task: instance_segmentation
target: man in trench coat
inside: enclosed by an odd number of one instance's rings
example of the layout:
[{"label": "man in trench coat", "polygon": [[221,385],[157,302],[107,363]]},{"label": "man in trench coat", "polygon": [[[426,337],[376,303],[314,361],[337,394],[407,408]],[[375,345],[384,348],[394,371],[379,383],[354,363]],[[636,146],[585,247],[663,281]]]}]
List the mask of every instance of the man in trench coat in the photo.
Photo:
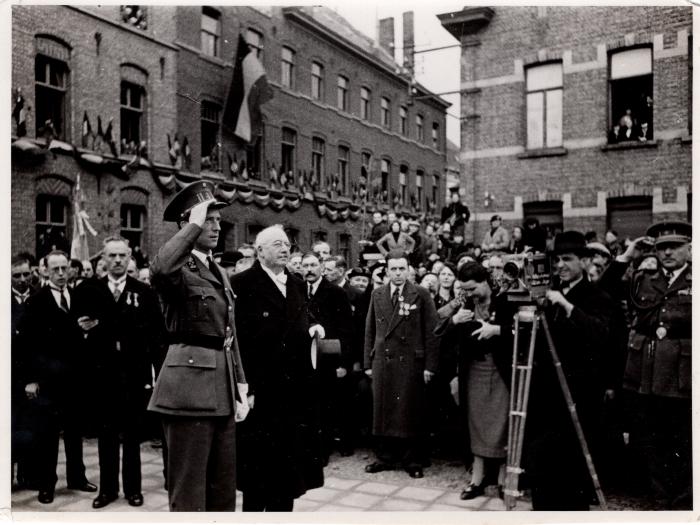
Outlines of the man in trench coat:
[{"label": "man in trench coat", "polygon": [[373,402],[373,433],[377,439],[377,461],[366,466],[365,470],[371,473],[403,467],[411,477],[421,478],[426,459],[424,449],[426,397],[426,385],[437,370],[439,347],[434,331],[438,321],[434,303],[428,291],[407,281],[408,263],[404,253],[390,253],[387,262],[387,273],[390,278],[390,283],[373,290],[366,322],[364,353],[364,370],[372,378]]},{"label": "man in trench coat", "polygon": [[247,412],[247,386],[239,354],[234,321],[234,296],[224,270],[213,261],[211,250],[217,245],[220,228],[220,208],[226,205],[213,199],[213,184],[207,181],[197,181],[182,189],[164,211],[164,220],[178,222],[181,228],[159,251],[152,264],[152,282],[161,299],[170,344],[148,408],[161,414],[168,451],[167,478],[170,511],[234,511],[236,491],[235,461],[235,421],[243,419]]}]

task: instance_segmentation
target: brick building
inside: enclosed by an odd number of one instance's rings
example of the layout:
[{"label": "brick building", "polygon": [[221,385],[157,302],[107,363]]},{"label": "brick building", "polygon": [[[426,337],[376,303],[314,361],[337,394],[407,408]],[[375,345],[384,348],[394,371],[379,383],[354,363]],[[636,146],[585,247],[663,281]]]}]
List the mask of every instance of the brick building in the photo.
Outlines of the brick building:
[{"label": "brick building", "polygon": [[474,220],[472,234],[480,241],[492,214],[499,213],[508,227],[521,223],[526,217],[536,217],[553,232],[563,229],[595,230],[601,234],[610,227],[623,236],[641,235],[652,220],[690,218],[691,176],[692,11],[690,7],[497,7],[472,7],[438,16],[444,26],[462,45],[461,76],[461,170]]},{"label": "brick building", "polygon": [[[445,195],[445,111],[449,104],[417,85],[412,100],[407,79],[391,56],[329,9],[306,7],[275,8],[187,6],[13,6],[13,103],[23,100],[26,134],[21,132],[17,116],[13,122],[12,175],[12,252],[25,250],[42,255],[52,245],[69,246],[73,231],[74,191],[79,177],[87,214],[98,235],[90,240],[90,252],[96,254],[105,235],[120,232],[152,255],[175,227],[162,222],[162,209],[179,187],[200,177],[213,180],[232,205],[225,210],[220,250],[233,249],[268,224],[283,223],[299,248],[307,250],[314,239],[326,239],[334,249],[355,260],[367,210],[392,208],[409,217],[438,212]],[[222,121],[239,34],[257,51],[275,95],[263,108],[264,130],[254,146],[242,147]]]}]

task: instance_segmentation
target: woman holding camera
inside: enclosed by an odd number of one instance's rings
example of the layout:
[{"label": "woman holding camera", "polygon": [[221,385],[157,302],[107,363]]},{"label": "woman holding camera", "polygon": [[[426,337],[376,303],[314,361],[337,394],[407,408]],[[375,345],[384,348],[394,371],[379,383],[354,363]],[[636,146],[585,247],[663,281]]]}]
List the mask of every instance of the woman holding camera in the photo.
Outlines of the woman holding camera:
[{"label": "woman holding camera", "polygon": [[457,275],[463,305],[437,328],[437,334],[443,336],[443,343],[458,346],[457,370],[459,385],[460,408],[468,423],[471,450],[474,456],[470,483],[461,493],[461,499],[472,499],[484,494],[486,487],[494,482],[500,485],[500,468],[506,457],[509,393],[512,341],[511,328],[514,310],[507,302],[505,295],[494,295],[489,284],[487,269],[475,262],[469,262],[460,268]]}]

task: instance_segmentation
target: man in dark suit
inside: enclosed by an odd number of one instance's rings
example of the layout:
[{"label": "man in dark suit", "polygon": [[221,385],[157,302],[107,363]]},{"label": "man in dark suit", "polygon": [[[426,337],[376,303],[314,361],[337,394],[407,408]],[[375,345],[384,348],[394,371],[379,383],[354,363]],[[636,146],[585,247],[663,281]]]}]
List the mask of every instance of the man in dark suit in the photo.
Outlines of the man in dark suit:
[{"label": "man in dark suit", "polygon": [[286,270],[291,244],[282,225],[267,227],[258,234],[255,244],[258,259],[250,269],[233,276],[232,285],[237,297],[238,312],[236,319],[242,358],[247,372],[251,411],[247,420],[241,425],[238,444],[240,489],[243,493],[243,511],[293,511],[293,500],[309,490],[323,485],[323,472],[319,432],[319,395],[317,374],[312,364],[311,339],[317,332],[323,338],[323,327],[310,324],[305,284]]},{"label": "man in dark suit", "polygon": [[173,199],[164,212],[164,220],[178,223],[180,230],[162,246],[152,263],[152,282],[161,299],[170,344],[149,404],[149,410],[161,413],[168,453],[167,480],[170,511],[234,511],[236,495],[235,421],[244,419],[247,409],[247,386],[240,358],[234,322],[234,296],[223,269],[213,261],[211,250],[217,246],[220,230],[220,208],[227,205],[213,198],[214,185],[207,181],[197,181],[183,188]]},{"label": "man in dark suit", "polygon": [[[598,426],[605,388],[603,371],[612,312],[612,301],[607,294],[589,282],[586,273],[589,255],[582,232],[568,231],[557,235],[554,242],[553,259],[555,276],[560,284],[546,294],[549,305],[544,312],[587,442],[592,443]],[[591,497],[591,481],[583,455],[546,341],[543,333],[536,345],[525,431],[523,456],[526,470],[531,483],[533,510],[588,510]]]},{"label": "man in dark suit", "polygon": [[145,400],[152,387],[152,366],[159,368],[164,340],[164,323],[156,295],[149,287],[126,274],[131,251],[126,239],[111,236],[104,241],[102,255],[108,273],[106,278],[83,281],[74,291],[76,311],[98,321],[97,325],[85,334],[84,339],[91,365],[90,377],[94,382],[95,397],[99,402],[99,409],[94,411],[98,427],[98,451],[100,471],[100,491],[92,506],[97,509],[102,508],[117,499],[119,490],[120,435],[122,446],[122,477],[124,494],[130,506],[142,506],[140,446],[145,420]]},{"label": "man in dark suit", "polygon": [[90,322],[71,313],[71,294],[67,287],[68,257],[64,252],[54,251],[45,256],[50,282],[30,298],[18,328],[20,351],[27,357],[25,393],[37,411],[37,429],[36,458],[39,489],[38,500],[45,505],[53,502],[57,478],[56,471],[58,456],[59,434],[63,430],[66,458],[67,483],[69,489],[90,492],[95,492],[98,488],[86,479],[82,453],[81,420],[86,416],[82,413],[85,393],[83,388],[85,377],[83,366],[85,356],[81,354],[83,330],[93,327]]},{"label": "man in dark suit", "polygon": [[318,356],[318,367],[321,391],[321,426],[324,450],[324,463],[326,463],[333,447],[334,438],[338,438],[338,449],[342,456],[352,455],[352,446],[350,442],[350,388],[348,371],[352,369],[352,308],[347,295],[343,289],[322,276],[322,269],[319,257],[315,252],[308,252],[302,259],[302,269],[307,286],[307,293],[310,311],[317,322],[324,328],[326,339],[340,341],[340,355],[322,354]]},{"label": "man in dark suit", "polygon": [[397,468],[404,468],[412,478],[423,477],[423,467],[427,460],[425,453],[426,386],[437,370],[439,351],[438,341],[434,334],[438,319],[433,300],[428,291],[407,281],[408,275],[408,261],[403,253],[391,252],[387,261],[387,272],[391,282],[373,291],[367,316],[364,349],[364,370],[372,378],[374,399],[373,434],[378,438],[377,461],[366,466],[365,471],[372,473]]}]

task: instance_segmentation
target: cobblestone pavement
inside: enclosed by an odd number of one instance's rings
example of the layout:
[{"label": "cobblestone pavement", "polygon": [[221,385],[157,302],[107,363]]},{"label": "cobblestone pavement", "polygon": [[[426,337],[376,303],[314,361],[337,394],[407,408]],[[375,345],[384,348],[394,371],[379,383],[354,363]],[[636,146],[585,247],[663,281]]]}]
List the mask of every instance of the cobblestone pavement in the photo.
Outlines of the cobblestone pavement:
[{"label": "cobblestone pavement", "polygon": [[[490,511],[505,510],[503,501],[490,491],[487,495],[468,501],[460,501],[459,494],[466,484],[468,476],[461,464],[435,460],[434,465],[425,470],[425,478],[412,480],[405,472],[400,471],[369,474],[364,472],[364,465],[371,460],[368,451],[359,450],[353,456],[344,458],[334,455],[325,471],[325,487],[312,490],[296,501],[294,511],[299,512],[421,511]],[[93,510],[91,506],[95,493],[83,493],[68,490],[65,485],[65,458],[62,448],[59,454],[58,482],[54,502],[48,505],[39,504],[36,491],[13,489],[11,500],[13,512],[121,512],[168,511],[167,494],[163,487],[162,461],[160,451],[151,447],[149,443],[143,443],[142,448],[142,466],[144,505],[138,508],[130,507],[123,497],[103,509]],[[84,457],[88,479],[96,485],[99,480],[98,462],[96,440],[85,440]],[[530,510],[530,502],[520,501],[516,510]],[[239,492],[238,505],[240,510],[241,497]]]}]

